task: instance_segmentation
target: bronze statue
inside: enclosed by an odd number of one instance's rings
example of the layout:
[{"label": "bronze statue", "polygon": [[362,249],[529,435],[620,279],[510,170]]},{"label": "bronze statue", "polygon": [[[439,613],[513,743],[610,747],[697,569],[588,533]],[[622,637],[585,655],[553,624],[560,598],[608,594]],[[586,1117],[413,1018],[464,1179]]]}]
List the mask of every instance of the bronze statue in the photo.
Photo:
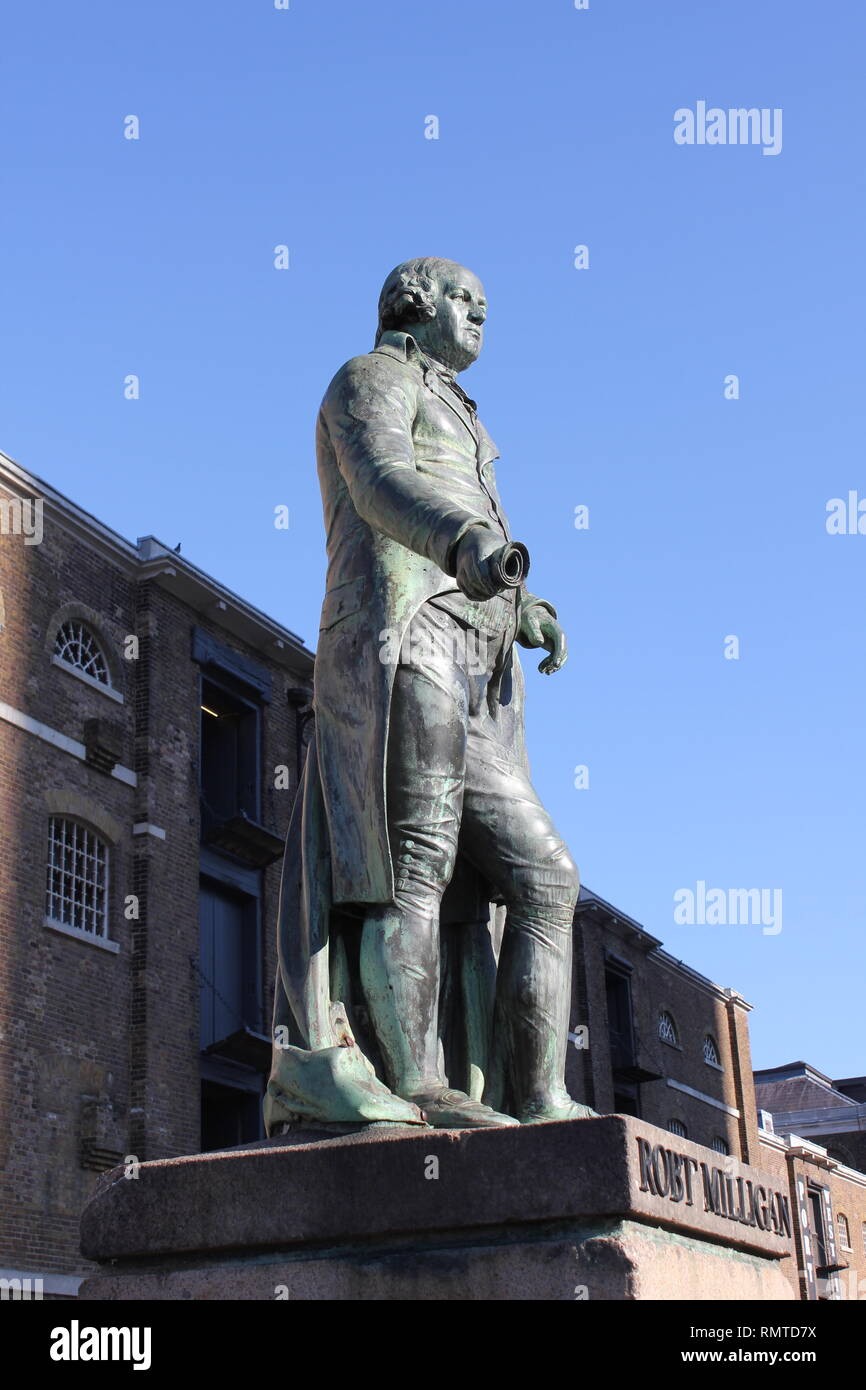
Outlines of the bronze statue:
[{"label": "bronze statue", "polygon": [[480,356],[487,305],[477,276],[451,261],[424,257],[397,266],[383,286],[375,348],[343,365],[326,392],[317,423],[317,456],[327,538],[328,570],[315,667],[315,732],[289,829],[282,882],[273,1064],[264,1107],[269,1134],[290,1123],[388,1121],[454,1127],[506,1125],[579,1117],[593,1112],[570,1099],[564,1085],[577,869],[530,783],[523,736],[523,677],[514,644],[548,651],[538,670],[551,675],[566,661],[566,641],[553,607],[527,591],[528,553],[512,536],[497,493],[493,463],[499,454],[456,378]]}]

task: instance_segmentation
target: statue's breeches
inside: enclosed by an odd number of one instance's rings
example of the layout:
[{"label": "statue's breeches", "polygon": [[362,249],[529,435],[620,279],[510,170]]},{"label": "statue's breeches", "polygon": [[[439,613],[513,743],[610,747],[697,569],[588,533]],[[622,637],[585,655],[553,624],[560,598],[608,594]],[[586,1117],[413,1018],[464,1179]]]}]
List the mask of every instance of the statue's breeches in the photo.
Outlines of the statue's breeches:
[{"label": "statue's breeches", "polygon": [[490,638],[464,626],[457,618],[427,603],[417,612],[411,626],[411,641],[403,642],[393,688],[387,764],[388,831],[395,868],[395,902],[408,910],[435,915],[454,868],[458,846],[508,908],[508,932],[528,932],[564,963],[569,954],[573,915],[579,887],[577,868],[514,753],[503,741],[500,724],[487,699],[488,686],[504,663],[512,633]]}]

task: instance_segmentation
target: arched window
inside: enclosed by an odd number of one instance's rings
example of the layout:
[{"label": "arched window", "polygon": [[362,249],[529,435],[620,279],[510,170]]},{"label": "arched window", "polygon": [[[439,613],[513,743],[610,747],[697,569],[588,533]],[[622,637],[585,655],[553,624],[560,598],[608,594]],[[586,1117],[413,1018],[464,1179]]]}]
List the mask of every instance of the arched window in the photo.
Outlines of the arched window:
[{"label": "arched window", "polygon": [[669,1132],[681,1138],[688,1138],[687,1128],[683,1122],[675,1118],[671,1118],[668,1122],[667,1127]]},{"label": "arched window", "polygon": [[716,1066],[720,1066],[720,1060],[718,1048],[714,1038],[708,1034],[704,1036],[703,1045],[703,1058],[706,1063]]},{"label": "arched window", "polygon": [[54,645],[54,655],[59,661],[98,684],[110,687],[111,683],[108,665],[104,654],[94,634],[86,624],[79,620],[72,618],[62,623],[56,634]]},{"label": "arched window", "polygon": [[847,1250],[851,1250],[850,1241],[850,1234],[847,1216],[843,1212],[838,1212],[836,1217],[838,1238],[841,1248]]},{"label": "arched window", "polygon": [[712,1141],[712,1149],[719,1154],[727,1156],[730,1152],[729,1145],[724,1137],[716,1135]]},{"label": "arched window", "polygon": [[48,920],[99,937],[106,937],[108,933],[108,846],[94,831],[76,821],[53,815],[49,821],[46,899],[46,916]]},{"label": "arched window", "polygon": [[678,1046],[678,1036],[676,1026],[672,1015],[668,1012],[662,1011],[659,1016],[658,1029],[659,1038],[663,1041],[674,1046]]}]

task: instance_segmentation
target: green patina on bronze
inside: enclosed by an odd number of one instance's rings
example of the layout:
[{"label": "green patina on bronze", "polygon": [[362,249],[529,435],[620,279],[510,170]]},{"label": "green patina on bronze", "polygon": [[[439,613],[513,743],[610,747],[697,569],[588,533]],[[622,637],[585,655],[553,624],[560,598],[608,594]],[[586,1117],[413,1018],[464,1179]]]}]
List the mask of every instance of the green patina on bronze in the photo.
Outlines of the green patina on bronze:
[{"label": "green patina on bronze", "polygon": [[287,1123],[504,1125],[591,1115],[567,1096],[564,1083],[576,870],[529,783],[523,732],[523,677],[514,643],[548,651],[538,670],[551,675],[566,662],[566,641],[553,607],[527,590],[528,551],[511,536],[492,470],[498,451],[456,379],[480,354],[487,303],[478,277],[454,262],[428,257],[397,266],[382,288],[375,348],[341,367],[325,394],[317,426],[317,459],[328,547],[328,573],[315,666],[315,731],[287,838],[281,892],[273,1064],[264,1107],[269,1134]]}]

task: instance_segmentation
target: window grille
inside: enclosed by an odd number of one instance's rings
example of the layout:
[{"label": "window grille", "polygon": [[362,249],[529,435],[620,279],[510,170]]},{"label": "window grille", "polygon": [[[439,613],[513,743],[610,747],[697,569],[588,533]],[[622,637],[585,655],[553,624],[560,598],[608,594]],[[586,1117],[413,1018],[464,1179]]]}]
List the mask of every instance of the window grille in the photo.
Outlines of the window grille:
[{"label": "window grille", "polygon": [[672,1016],[666,1012],[662,1012],[659,1017],[658,1033],[661,1040],[673,1045],[678,1045],[678,1037],[676,1027]]},{"label": "window grille", "polygon": [[82,622],[71,620],[62,624],[57,633],[54,648],[54,656],[87,675],[96,681],[107,686],[111,685],[107,664],[103,653],[93,633]]},{"label": "window grille", "polygon": [[712,1036],[706,1035],[703,1042],[703,1055],[704,1061],[710,1064],[720,1066],[720,1060],[717,1046],[715,1041]]},{"label": "window grille", "polygon": [[107,937],[107,908],[108,848],[95,833],[77,822],[59,817],[51,817],[49,823],[46,915],[50,920],[102,937]]}]

